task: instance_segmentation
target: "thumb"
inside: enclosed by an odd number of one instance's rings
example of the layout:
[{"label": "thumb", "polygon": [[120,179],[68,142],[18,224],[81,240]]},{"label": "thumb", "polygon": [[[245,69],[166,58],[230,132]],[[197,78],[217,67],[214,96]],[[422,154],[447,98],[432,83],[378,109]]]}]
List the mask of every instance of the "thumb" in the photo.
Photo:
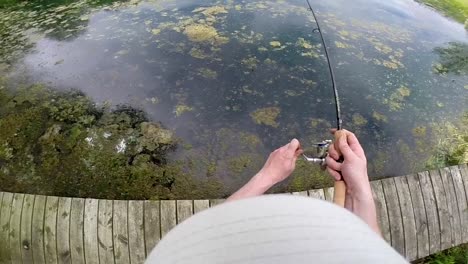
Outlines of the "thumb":
[{"label": "thumb", "polygon": [[292,141],[288,144],[287,150],[288,156],[293,157],[295,156],[296,152],[300,147],[300,144],[298,140],[294,138],[294,139],[290,140]]}]

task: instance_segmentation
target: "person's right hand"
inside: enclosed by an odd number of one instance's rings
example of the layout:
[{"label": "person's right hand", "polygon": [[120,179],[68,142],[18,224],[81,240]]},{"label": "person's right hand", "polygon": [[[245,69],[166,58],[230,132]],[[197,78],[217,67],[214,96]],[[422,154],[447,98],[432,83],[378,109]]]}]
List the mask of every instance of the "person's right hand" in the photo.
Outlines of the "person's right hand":
[{"label": "person's right hand", "polygon": [[[352,132],[345,130],[341,130],[340,133],[345,134],[338,138],[338,144],[334,144],[331,145],[329,149],[329,155],[326,159],[328,173],[336,180],[344,180],[347,186],[348,193],[356,198],[367,198],[370,193],[370,188],[367,171],[367,162],[365,154],[357,138]],[[344,159],[342,163],[338,162],[340,158],[339,152]],[[333,135],[337,130],[332,130]],[[336,149],[336,145],[339,147]]]},{"label": "person's right hand", "polygon": [[[327,170],[332,177],[336,180],[344,180],[346,185],[345,207],[366,222],[376,233],[381,234],[377,220],[376,210],[367,173],[367,162],[364,151],[355,135],[347,130],[340,130],[341,135],[337,137],[338,141],[337,144],[332,144],[329,149],[329,155],[326,159],[327,166]],[[340,152],[344,161],[339,162],[340,157]],[[332,130],[332,134],[336,134],[336,130]]]}]

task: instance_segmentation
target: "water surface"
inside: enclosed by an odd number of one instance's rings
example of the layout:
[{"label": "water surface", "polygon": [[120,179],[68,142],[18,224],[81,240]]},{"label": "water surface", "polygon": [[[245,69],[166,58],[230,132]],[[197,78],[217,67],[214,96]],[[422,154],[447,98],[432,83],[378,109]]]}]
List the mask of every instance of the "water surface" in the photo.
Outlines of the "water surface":
[{"label": "water surface", "polygon": [[[0,29],[5,33],[0,50],[1,69],[12,83],[44,83],[59,90],[78,89],[98,103],[127,104],[144,110],[151,119],[174,131],[181,140],[180,146],[169,159],[184,163],[188,172],[199,178],[214,177],[221,179],[229,188],[236,188],[260,168],[269,152],[296,136],[306,148],[312,142],[330,138],[326,130],[335,126],[335,107],[327,64],[315,22],[305,1],[132,1],[127,2],[81,1],[72,3],[55,1],[28,3],[1,10]],[[311,1],[319,20],[330,52],[342,105],[344,128],[355,131],[362,142],[369,159],[369,172],[372,177],[399,175],[423,169],[433,144],[424,144],[444,135],[436,134],[434,125],[444,120],[456,122],[466,109],[468,76],[450,72],[440,73],[440,59],[436,49],[447,47],[450,42],[468,43],[463,25],[448,19],[428,8],[410,0],[361,0],[355,1],[335,0],[331,1]],[[301,163],[297,174],[318,173],[319,168]],[[296,189],[310,187],[295,183]]]}]

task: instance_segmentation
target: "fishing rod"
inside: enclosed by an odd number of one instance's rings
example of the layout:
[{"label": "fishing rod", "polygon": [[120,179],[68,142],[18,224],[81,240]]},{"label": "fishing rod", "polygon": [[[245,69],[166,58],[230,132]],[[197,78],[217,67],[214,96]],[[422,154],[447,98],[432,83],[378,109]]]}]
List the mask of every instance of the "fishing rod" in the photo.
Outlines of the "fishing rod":
[{"label": "fishing rod", "polygon": [[[338,131],[335,134],[335,145],[340,137],[344,137],[347,135],[344,133],[340,133],[342,128],[341,110],[339,96],[335,79],[335,77],[328,50],[326,43],[321,30],[320,25],[311,5],[309,0],[306,0],[309,8],[314,18],[317,28],[312,31],[319,32],[322,44],[327,61],[331,79],[335,102],[336,116],[336,126]],[[306,160],[310,162],[320,164],[322,168],[326,167],[325,159],[328,154],[329,145],[333,144],[331,140],[325,140],[315,144],[315,149],[310,153],[304,153],[303,155]],[[333,202],[339,206],[344,207],[345,201],[346,186],[342,178],[340,181],[335,181],[334,186],[334,193]],[[336,148],[337,152],[341,155],[339,150],[340,149]],[[342,161],[342,158],[339,159]]]},{"label": "fishing rod", "polygon": [[309,8],[314,18],[317,28],[313,30],[319,32],[324,51],[328,63],[328,67],[330,74],[334,96],[335,101],[337,128],[339,130],[343,129],[342,128],[341,110],[339,96],[335,79],[335,77],[330,58],[327,46],[321,30],[320,25],[314,11],[313,10],[309,0],[306,0]]}]

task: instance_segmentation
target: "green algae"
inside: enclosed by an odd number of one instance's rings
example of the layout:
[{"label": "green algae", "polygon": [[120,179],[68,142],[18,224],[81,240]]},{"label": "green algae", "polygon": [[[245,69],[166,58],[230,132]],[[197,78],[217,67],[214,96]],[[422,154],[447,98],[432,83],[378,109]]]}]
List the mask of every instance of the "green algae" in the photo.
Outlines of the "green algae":
[{"label": "green algae", "polygon": [[198,75],[199,75],[207,79],[211,79],[213,80],[217,78],[217,72],[213,70],[206,68],[199,68],[198,71]]},{"label": "green algae", "polygon": [[255,123],[261,125],[265,125],[277,128],[279,125],[276,120],[279,115],[281,111],[280,108],[276,107],[265,107],[267,108],[262,108],[258,109],[253,112],[250,113],[250,116]]},{"label": "green algae", "polygon": [[194,42],[203,42],[210,43],[214,45],[221,45],[225,44],[229,42],[229,39],[226,37],[220,36],[217,30],[212,26],[204,24],[192,24],[187,26],[183,32],[188,38],[190,40]]},{"label": "green algae", "polygon": [[179,141],[171,130],[166,129],[160,123],[148,121],[144,112],[127,106],[119,106],[112,109],[94,104],[84,95],[78,92],[60,92],[49,89],[41,85],[34,85],[15,91],[0,88],[0,154],[2,190],[6,191],[78,197],[90,197],[112,199],[146,199],[155,198],[160,199],[204,197],[216,197],[222,195],[223,189],[217,179],[197,180],[184,170],[182,164],[168,161],[167,155],[176,149]]},{"label": "green algae", "polygon": [[187,112],[190,112],[194,110],[193,107],[191,107],[187,105],[182,104],[178,104],[178,106],[177,104],[174,111],[177,117],[178,117]]},{"label": "green algae", "polygon": [[359,113],[355,113],[354,115],[353,113],[352,120],[353,124],[355,124],[357,126],[362,126],[366,125],[368,121],[361,115]]},{"label": "green algae", "polygon": [[372,116],[376,121],[381,121],[387,123],[388,121],[388,117],[383,114],[380,113],[376,111],[373,111]]},{"label": "green algae", "polygon": [[409,97],[411,93],[411,91],[408,87],[404,86],[400,86],[400,87],[396,89],[393,93],[391,93],[389,98],[384,99],[383,102],[384,104],[388,105],[391,111],[397,111],[401,110],[404,106],[407,97]]},{"label": "green algae", "polygon": [[276,41],[270,41],[270,43],[269,43],[271,47],[278,48],[282,46],[281,43],[282,42]]}]

